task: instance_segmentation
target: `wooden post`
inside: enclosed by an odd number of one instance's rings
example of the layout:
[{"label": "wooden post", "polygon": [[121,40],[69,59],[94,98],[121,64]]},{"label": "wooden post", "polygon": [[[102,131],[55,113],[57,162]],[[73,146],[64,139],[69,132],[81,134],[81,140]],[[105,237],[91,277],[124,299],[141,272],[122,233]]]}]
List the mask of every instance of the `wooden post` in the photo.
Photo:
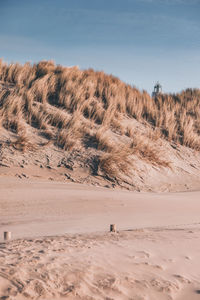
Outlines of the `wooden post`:
[{"label": "wooden post", "polygon": [[4,232],[4,240],[10,240],[11,238],[11,232]]},{"label": "wooden post", "polygon": [[111,224],[110,227],[110,232],[116,232],[116,224]]}]

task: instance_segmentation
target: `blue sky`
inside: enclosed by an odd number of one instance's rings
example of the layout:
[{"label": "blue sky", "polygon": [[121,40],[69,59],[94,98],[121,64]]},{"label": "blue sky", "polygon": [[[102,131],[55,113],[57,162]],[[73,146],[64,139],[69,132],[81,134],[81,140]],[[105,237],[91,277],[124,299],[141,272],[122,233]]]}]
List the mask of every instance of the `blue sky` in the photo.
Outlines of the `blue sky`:
[{"label": "blue sky", "polygon": [[159,80],[163,86],[163,90],[167,92],[176,92],[188,87],[200,87],[200,0],[0,0],[0,57],[7,62],[19,62],[23,63],[27,61],[34,62],[51,59],[57,63],[67,66],[78,65],[81,69],[92,68],[116,75],[124,81],[150,92],[155,81]]}]

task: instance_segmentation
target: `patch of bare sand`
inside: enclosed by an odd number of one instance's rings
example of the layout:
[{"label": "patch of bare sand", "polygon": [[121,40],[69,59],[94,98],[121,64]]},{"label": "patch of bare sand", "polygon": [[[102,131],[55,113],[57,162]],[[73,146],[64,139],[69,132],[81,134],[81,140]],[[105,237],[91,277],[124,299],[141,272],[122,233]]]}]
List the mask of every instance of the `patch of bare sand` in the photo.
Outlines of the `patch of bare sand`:
[{"label": "patch of bare sand", "polygon": [[181,228],[177,229],[156,229],[128,231],[123,231],[116,234],[107,233],[71,235],[33,239],[23,239],[0,244],[0,299],[81,299],[141,299],[148,300],[189,299],[194,300],[199,298],[198,289],[200,285],[200,253],[199,244],[200,226],[189,230]]},{"label": "patch of bare sand", "polygon": [[113,190],[104,188],[78,184],[27,180],[20,180],[15,178],[3,177],[0,180],[0,227],[1,231],[12,231],[14,238],[34,237],[70,233],[79,233],[99,231],[106,231],[111,223],[116,223],[119,229],[140,228],[149,227],[199,223],[200,197],[200,191],[177,193],[138,193],[119,190]]},{"label": "patch of bare sand", "polygon": [[[2,177],[0,181],[0,233],[1,238],[0,247],[0,299],[18,300],[31,299],[43,299],[47,300],[60,299],[93,299],[166,300],[170,299],[183,300],[195,300],[199,298],[200,282],[200,245],[199,241],[200,231],[199,217],[200,203],[200,192],[196,191],[180,193],[138,193],[119,190],[114,190],[77,184],[42,181],[24,180]],[[2,240],[2,231],[12,231],[13,240],[5,244]],[[108,232],[110,223],[116,223],[119,231],[116,235]]]}]

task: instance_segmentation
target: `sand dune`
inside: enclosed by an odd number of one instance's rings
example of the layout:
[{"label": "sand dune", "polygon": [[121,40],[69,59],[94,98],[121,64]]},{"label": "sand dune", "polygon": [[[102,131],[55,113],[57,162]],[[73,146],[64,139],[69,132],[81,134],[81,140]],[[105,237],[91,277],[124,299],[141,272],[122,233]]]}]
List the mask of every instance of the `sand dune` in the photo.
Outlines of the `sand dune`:
[{"label": "sand dune", "polygon": [[199,134],[200,122],[200,89],[188,89],[177,94],[160,94],[152,98],[146,91],[140,91],[111,75],[107,75],[103,72],[97,72],[91,69],[83,71],[77,68],[69,68],[56,65],[51,61],[42,61],[36,64],[7,64],[0,60],[0,176],[15,176],[19,178],[45,178],[51,180],[65,181],[111,187],[119,187],[133,191],[168,191],[173,192],[200,188],[200,139]]},{"label": "sand dune", "polygon": [[[20,300],[29,299],[58,300],[62,299],[109,300],[194,300],[200,298],[200,201],[200,129],[200,89],[187,89],[178,94],[158,94],[153,98],[145,91],[141,92],[135,88],[124,83],[114,76],[92,70],[82,70],[55,65],[52,61],[42,61],[36,64],[7,64],[0,61],[0,300]],[[3,231],[12,231],[12,240],[7,242],[3,241]],[[110,234],[109,227],[111,223],[116,223],[118,232]]]}]

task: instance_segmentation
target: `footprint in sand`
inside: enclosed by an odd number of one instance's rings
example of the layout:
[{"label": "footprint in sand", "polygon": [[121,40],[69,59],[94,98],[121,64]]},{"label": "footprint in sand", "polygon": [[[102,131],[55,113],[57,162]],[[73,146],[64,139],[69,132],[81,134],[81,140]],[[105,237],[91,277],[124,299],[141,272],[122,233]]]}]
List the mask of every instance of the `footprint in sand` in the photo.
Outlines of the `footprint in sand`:
[{"label": "footprint in sand", "polygon": [[190,280],[179,274],[177,274],[173,275],[173,276],[182,283],[186,283],[189,284],[192,282]]},{"label": "footprint in sand", "polygon": [[138,256],[135,257],[137,258],[149,258],[150,256],[150,254],[144,251],[139,251],[137,252]]}]

